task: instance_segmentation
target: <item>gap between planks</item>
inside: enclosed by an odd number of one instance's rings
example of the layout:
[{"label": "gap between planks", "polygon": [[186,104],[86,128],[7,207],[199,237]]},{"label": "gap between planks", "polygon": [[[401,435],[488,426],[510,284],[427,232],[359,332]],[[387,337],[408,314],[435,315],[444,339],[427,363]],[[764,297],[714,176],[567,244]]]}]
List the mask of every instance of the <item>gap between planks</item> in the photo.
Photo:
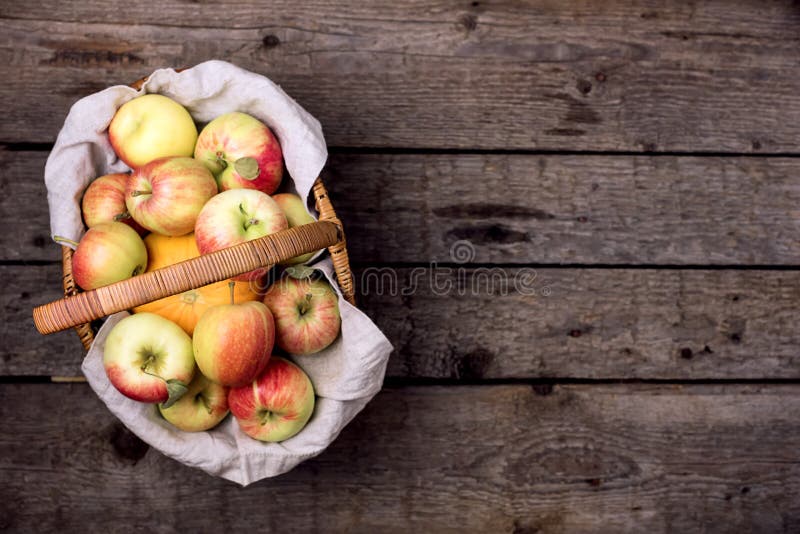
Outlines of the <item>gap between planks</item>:
[{"label": "gap between planks", "polygon": [[[590,379],[568,378],[518,379],[443,379],[387,377],[384,382],[383,387],[393,387],[490,386],[528,385],[537,388],[546,388],[558,385],[585,385],[589,386],[628,385],[662,385],[666,386],[717,385],[793,385],[800,384],[800,378],[774,379],[699,379],[695,380],[687,379]],[[88,383],[87,379],[83,376],[18,377],[12,376],[0,377],[0,384],[27,383],[44,383],[48,381],[52,383]]]},{"label": "gap between planks", "polygon": [[[613,157],[635,157],[639,156],[656,157],[690,157],[767,159],[772,158],[800,158],[800,152],[788,151],[765,152],[713,151],[694,151],[602,150],[537,149],[456,148],[357,146],[327,146],[329,155],[347,154],[358,155],[490,155],[513,156],[558,156]],[[38,151],[49,152],[53,149],[54,143],[44,142],[10,141],[0,140],[0,150],[6,150],[10,152]]]}]

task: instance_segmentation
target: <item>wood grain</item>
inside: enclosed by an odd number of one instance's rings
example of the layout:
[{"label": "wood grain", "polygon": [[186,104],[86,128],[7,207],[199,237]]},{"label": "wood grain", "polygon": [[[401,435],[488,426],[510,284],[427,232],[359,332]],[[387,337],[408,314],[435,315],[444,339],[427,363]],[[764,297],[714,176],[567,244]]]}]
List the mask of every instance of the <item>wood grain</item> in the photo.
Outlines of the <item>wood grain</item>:
[{"label": "wood grain", "polygon": [[800,280],[796,272],[768,271],[743,271],[583,269],[436,269],[427,271],[409,269],[398,271],[398,293],[392,296],[383,271],[362,272],[357,286],[368,295],[361,299],[365,310],[391,338],[397,351],[390,364],[391,375],[471,379],[543,377],[701,379],[730,378],[800,378],[799,337],[790,326],[800,320]]},{"label": "wood grain", "polygon": [[[411,154],[338,154],[331,156],[325,177],[335,207],[346,228],[351,259],[359,263],[437,262],[494,263],[729,265],[800,265],[800,158],[743,158],[647,156],[566,156]],[[0,260],[60,260],[59,249],[49,240],[49,217],[43,175],[46,152],[0,150],[4,178],[0,183],[0,220],[16,230],[0,234]],[[453,246],[464,246],[463,240],[471,244],[466,256],[455,259]]]},{"label": "wood grain", "polygon": [[796,532],[800,527],[800,423],[792,414],[800,413],[800,391],[797,386],[717,387],[560,386],[545,390],[525,386],[400,388],[382,391],[327,451],[285,475],[242,489],[166,458],[131,435],[105,409],[86,385],[0,385],[0,413],[5,429],[0,435],[0,465],[5,477],[0,489],[0,525],[16,532],[36,524],[36,531],[197,532],[212,524],[230,531],[248,529],[300,532],[573,532]]},{"label": "wood grain", "polygon": [[[396,349],[388,367],[388,376],[463,380],[564,377],[607,379],[629,378],[690,379],[800,379],[800,336],[793,326],[799,321],[800,281],[796,272],[743,270],[575,269],[475,269],[438,267],[431,269],[360,269],[355,272],[360,305],[392,341]],[[44,337],[35,332],[30,314],[32,307],[58,297],[59,265],[0,266],[0,277],[6,281],[0,292],[5,349],[0,364],[1,375],[76,375],[83,353],[75,335],[70,332]]]},{"label": "wood grain", "polygon": [[[358,155],[336,155],[329,166],[331,196],[347,228],[351,257],[360,262],[435,262],[615,264],[800,265],[800,160],[787,158],[754,158],[590,156],[459,155]],[[457,247],[470,244],[469,254],[456,257]]]},{"label": "wood grain", "polygon": [[[675,2],[649,0],[476,2],[447,0],[390,2],[254,0],[131,2],[127,0],[9,1],[0,12],[0,169],[0,311],[0,473],[0,531],[199,532],[214,528],[291,532],[512,532],[516,534],[583,532],[800,532],[800,277],[800,145],[800,7],[790,0]],[[39,337],[30,318],[31,307],[60,297],[58,248],[50,242],[43,170],[46,153],[74,101],[110,85],[126,84],[161,67],[185,67],[216,57],[269,76],[321,121],[332,153],[326,172],[332,199],[346,227],[361,306],[397,347],[387,367],[390,383],[323,454],[283,476],[243,489],[172,461],[143,443],[110,414],[85,384],[44,384],[23,376],[79,375],[83,351],[74,332]],[[717,381],[762,381],[750,384],[696,384]]]},{"label": "wood grain", "polygon": [[171,0],[153,10],[144,3],[48,0],[41,2],[13,2],[0,19],[0,105],[7,112],[0,126],[0,141],[52,142],[74,100],[110,85],[128,83],[161,67],[182,67],[218,57],[270,76],[322,122],[329,144],[340,146],[577,150],[797,152],[800,135],[800,82],[796,76],[799,11],[793,2],[741,2],[665,3],[645,0],[501,2],[317,2],[307,7],[288,2],[235,2],[193,3]]}]

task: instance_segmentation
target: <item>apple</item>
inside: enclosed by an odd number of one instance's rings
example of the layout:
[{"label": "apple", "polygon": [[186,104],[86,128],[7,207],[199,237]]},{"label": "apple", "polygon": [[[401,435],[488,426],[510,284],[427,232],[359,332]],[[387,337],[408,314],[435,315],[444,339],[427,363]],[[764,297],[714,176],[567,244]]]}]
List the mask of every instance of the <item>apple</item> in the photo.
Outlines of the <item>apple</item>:
[{"label": "apple", "polygon": [[158,158],[169,156],[192,156],[197,138],[197,129],[190,114],[184,107],[167,97],[156,94],[148,94],[133,99],[122,105],[112,119],[108,129],[110,142],[117,155],[131,168],[136,168]]},{"label": "apple", "polygon": [[208,170],[200,163],[190,157],[168,157],[155,160],[135,170],[126,183],[125,201],[129,212],[135,221],[148,230],[167,236],[178,236],[190,233],[193,229],[198,215],[206,202],[218,192],[216,182]]},{"label": "apple", "polygon": [[[290,228],[307,224],[317,221],[308,212],[301,198],[297,195],[288,193],[277,194],[272,196],[273,200],[280,206],[286,217]],[[281,265],[292,265],[305,263],[315,255],[317,251],[314,251],[292,258],[281,263]]]},{"label": "apple", "polygon": [[144,235],[147,231],[132,219],[127,210],[125,199],[125,189],[129,173],[118,173],[101,176],[93,180],[86,190],[82,200],[82,210],[84,221],[89,228],[104,222],[118,221],[129,225],[141,235]]},{"label": "apple", "polygon": [[264,368],[271,356],[275,335],[274,321],[268,308],[260,302],[250,301],[239,304],[228,304],[213,306],[203,313],[196,325],[193,335],[193,347],[197,364],[201,372],[212,381],[227,386],[239,386],[252,382]]},{"label": "apple", "polygon": [[176,324],[158,315],[150,313],[141,313],[128,316],[117,323],[107,335],[103,358],[105,370],[110,381],[119,392],[136,401],[151,403],[166,403],[167,408],[187,391],[188,384],[192,381],[195,369],[191,338]]},{"label": "apple", "polygon": [[282,151],[279,143],[268,127],[256,118],[241,112],[233,112],[219,116],[205,126],[198,137],[193,156],[205,165],[216,177],[221,191],[239,188],[255,189],[271,195],[278,187],[282,179],[283,169]]},{"label": "apple", "polygon": [[228,404],[242,431],[259,441],[279,442],[294,436],[306,425],[314,410],[315,396],[312,383],[303,370],[283,358],[272,357],[263,372],[253,383],[240,387],[230,389],[228,397]]},{"label": "apple", "polygon": [[[231,189],[217,195],[207,202],[197,218],[195,226],[195,239],[201,254],[206,254],[283,230],[288,228],[288,222],[280,207],[270,196],[260,191],[249,189]],[[233,278],[238,281],[253,281],[262,277],[270,268],[266,267]]]},{"label": "apple", "polygon": [[55,241],[68,243],[77,246],[72,257],[73,278],[76,284],[85,290],[90,290],[130,278],[144,272],[147,265],[147,252],[144,242],[137,232],[129,226],[120,222],[108,222],[98,224],[88,230],[78,243],[56,236]]},{"label": "apple", "polygon": [[227,399],[228,388],[211,381],[200,373],[195,373],[194,378],[188,386],[188,390],[170,408],[165,408],[163,404],[159,404],[158,408],[162,416],[173,425],[181,430],[189,432],[197,432],[211,429],[221,422],[229,412]]},{"label": "apple", "polygon": [[285,275],[271,286],[265,294],[264,302],[271,311],[275,321],[276,343],[279,347],[290,354],[305,355],[317,353],[331,344],[337,337],[340,331],[341,321],[338,303],[338,296],[326,281],[320,278],[308,277],[295,278],[294,276]]}]

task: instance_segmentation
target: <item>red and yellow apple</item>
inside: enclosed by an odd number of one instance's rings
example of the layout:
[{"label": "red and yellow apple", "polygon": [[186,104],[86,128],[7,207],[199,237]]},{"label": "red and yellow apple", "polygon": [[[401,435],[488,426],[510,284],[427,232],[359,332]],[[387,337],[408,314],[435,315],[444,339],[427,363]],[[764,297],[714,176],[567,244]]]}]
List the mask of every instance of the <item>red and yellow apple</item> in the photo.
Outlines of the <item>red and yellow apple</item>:
[{"label": "red and yellow apple", "polygon": [[[207,202],[197,218],[195,226],[195,239],[201,254],[206,254],[280,231],[288,228],[288,222],[280,207],[270,196],[260,191],[249,189],[231,189],[217,195]],[[239,281],[258,280],[270,269],[266,267],[243,274],[233,279]]]},{"label": "red and yellow apple", "polygon": [[227,386],[239,386],[252,382],[264,368],[270,358],[274,342],[274,321],[268,308],[260,302],[249,301],[241,304],[227,304],[211,307],[204,313],[196,324],[193,336],[193,344],[196,361],[201,372],[212,381]]},{"label": "red and yellow apple", "polygon": [[109,140],[116,154],[130,167],[135,169],[156,159],[169,156],[192,156],[197,138],[197,129],[188,111],[178,103],[165,96],[156,94],[147,94],[128,101],[118,109],[109,126]]},{"label": "red and yellow apple", "polygon": [[177,401],[185,392],[195,373],[195,365],[191,338],[176,324],[160,316],[150,313],[141,313],[129,316],[119,321],[112,329],[106,339],[103,358],[105,370],[110,381],[119,392],[136,401],[151,403],[171,403]]},{"label": "red and yellow apple", "polygon": [[77,245],[72,257],[72,270],[75,283],[86,291],[124,280],[143,272],[147,265],[147,252],[143,240],[133,228],[120,222],[107,222],[98,224],[89,229]]},{"label": "red and yellow apple", "polygon": [[[286,216],[288,223],[290,229],[299,226],[315,222],[315,220],[308,212],[301,198],[297,195],[289,193],[284,193],[271,196],[280,207]],[[304,263],[311,259],[315,255],[317,251],[313,251],[281,262],[282,265],[292,265]]]},{"label": "red and yellow apple", "polygon": [[221,191],[239,188],[255,189],[271,195],[278,187],[282,179],[283,169],[282,151],[279,143],[268,127],[256,118],[241,112],[232,112],[217,117],[204,127],[199,136],[194,151],[194,157],[205,165],[216,177]]},{"label": "red and yellow apple", "polygon": [[170,408],[165,408],[163,404],[159,404],[158,408],[162,416],[173,425],[181,430],[189,432],[197,432],[211,429],[221,422],[229,412],[227,399],[228,388],[211,381],[200,373],[196,373],[186,392]]},{"label": "red and yellow apple", "polygon": [[125,195],[126,206],[133,219],[146,229],[166,236],[178,236],[190,233],[193,229],[198,216],[206,202],[217,194],[217,185],[212,175],[200,162],[188,157],[168,157],[155,160],[135,170],[128,180]]},{"label": "red and yellow apple", "polygon": [[242,431],[259,441],[276,442],[283,441],[297,434],[307,423],[313,414],[315,399],[313,385],[304,371],[294,364],[282,358],[272,357],[261,375],[253,382],[244,386],[230,389],[228,400],[228,404]]},{"label": "red and yellow apple", "polygon": [[275,321],[276,343],[279,347],[290,354],[305,355],[317,353],[330,345],[339,335],[341,320],[338,304],[338,296],[325,280],[313,277],[297,278],[290,276],[284,276],[269,287],[263,301],[271,311]]},{"label": "red and yellow apple", "polygon": [[145,234],[146,230],[133,220],[127,210],[125,199],[125,192],[126,184],[129,174],[125,173],[117,173],[98,177],[90,183],[84,194],[82,201],[82,210],[84,221],[89,228],[104,222],[121,222],[130,226],[141,235]]}]

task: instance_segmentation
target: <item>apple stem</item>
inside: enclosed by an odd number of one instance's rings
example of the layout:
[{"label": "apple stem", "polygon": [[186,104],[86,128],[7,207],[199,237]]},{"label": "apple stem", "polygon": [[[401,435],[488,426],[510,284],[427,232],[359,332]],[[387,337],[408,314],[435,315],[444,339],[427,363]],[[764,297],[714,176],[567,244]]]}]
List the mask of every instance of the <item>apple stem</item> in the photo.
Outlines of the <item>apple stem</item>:
[{"label": "apple stem", "polygon": [[163,379],[163,378],[159,376],[149,372],[146,370],[149,364],[150,364],[154,361],[155,357],[151,354],[150,353],[147,357],[147,358],[143,364],[142,363],[141,369],[144,373],[149,375],[152,376]]},{"label": "apple stem", "polygon": [[75,241],[61,236],[53,236],[53,240],[58,243],[64,243],[77,247],[79,243]]},{"label": "apple stem", "polygon": [[300,315],[304,315],[310,308],[310,303],[312,298],[312,294],[308,292],[305,296],[305,300],[301,303],[299,311]]},{"label": "apple stem", "polygon": [[201,402],[209,414],[211,414],[212,413],[212,409],[209,404],[206,398],[201,394],[198,395],[198,396]]},{"label": "apple stem", "polygon": [[249,229],[251,226],[259,224],[260,220],[253,218],[251,218],[246,221],[243,226],[245,230]]},{"label": "apple stem", "polygon": [[229,163],[226,158],[225,160],[224,154],[221,150],[216,153],[216,159],[217,163],[221,165],[223,169],[227,167]]},{"label": "apple stem", "polygon": [[264,411],[260,413],[259,414],[259,421],[262,426],[267,424],[272,416],[272,412],[268,411]]},{"label": "apple stem", "polygon": [[149,191],[134,190],[131,194],[132,197],[135,197],[143,195],[151,194],[151,192]]},{"label": "apple stem", "polygon": [[230,295],[230,300],[231,304],[235,304],[234,298],[235,296],[235,281],[231,280],[228,285],[229,285]]},{"label": "apple stem", "polygon": [[123,212],[118,214],[114,216],[114,221],[122,221],[120,220],[130,219],[131,217],[130,213],[126,211]]}]

